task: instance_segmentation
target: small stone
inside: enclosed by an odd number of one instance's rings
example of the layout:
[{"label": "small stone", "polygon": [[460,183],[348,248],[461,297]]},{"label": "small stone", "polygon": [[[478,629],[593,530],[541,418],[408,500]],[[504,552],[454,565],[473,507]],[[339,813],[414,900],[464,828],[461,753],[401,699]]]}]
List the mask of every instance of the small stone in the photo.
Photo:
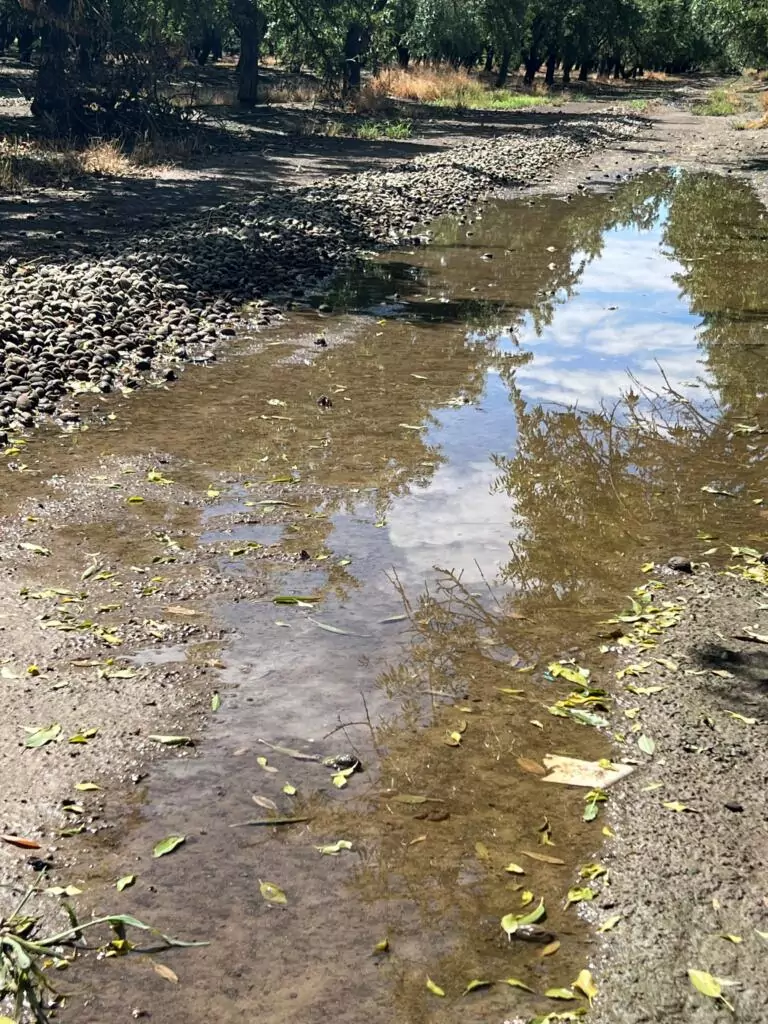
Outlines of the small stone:
[{"label": "small stone", "polygon": [[329,397],[325,395],[321,395],[317,400],[317,405],[321,408],[332,408],[333,403]]},{"label": "small stone", "polygon": [[679,572],[692,573],[693,569],[690,559],[680,556],[673,556],[667,561],[667,566],[671,569]]},{"label": "small stone", "polygon": [[327,347],[327,341],[324,337],[320,337],[315,339],[314,344],[319,347]]},{"label": "small stone", "polygon": [[733,812],[743,812],[744,808],[742,804],[736,801],[727,801],[724,806],[729,810]]}]

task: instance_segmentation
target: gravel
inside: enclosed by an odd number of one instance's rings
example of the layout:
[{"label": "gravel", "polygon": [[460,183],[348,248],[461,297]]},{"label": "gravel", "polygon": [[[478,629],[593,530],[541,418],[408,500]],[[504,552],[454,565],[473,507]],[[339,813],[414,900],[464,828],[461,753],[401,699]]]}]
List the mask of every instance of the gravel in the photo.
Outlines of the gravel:
[{"label": "gravel", "polygon": [[23,264],[12,258],[3,266],[0,282],[0,442],[11,432],[33,426],[40,416],[54,416],[61,422],[77,421],[77,394],[133,389],[150,379],[173,380],[181,363],[215,359],[215,344],[242,326],[241,307],[248,301],[247,318],[256,327],[266,326],[281,314],[265,297],[269,294],[288,306],[294,301],[320,301],[318,291],[331,273],[366,248],[427,241],[418,226],[441,214],[451,213],[508,188],[546,180],[553,166],[581,158],[592,150],[633,136],[641,129],[641,120],[615,115],[572,126],[565,121],[535,135],[531,129],[485,141],[474,140],[439,153],[418,157],[392,170],[335,176],[317,183],[271,190],[248,202],[226,204],[210,212],[204,220],[186,220],[75,263]]}]

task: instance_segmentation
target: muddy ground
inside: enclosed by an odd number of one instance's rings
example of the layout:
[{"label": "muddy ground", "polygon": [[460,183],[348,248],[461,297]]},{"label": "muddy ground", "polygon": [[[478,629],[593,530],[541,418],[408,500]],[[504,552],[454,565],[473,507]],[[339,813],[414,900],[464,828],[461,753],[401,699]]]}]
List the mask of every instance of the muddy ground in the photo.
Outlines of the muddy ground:
[{"label": "muddy ground", "polygon": [[[220,617],[216,609],[287,593],[316,593],[327,531],[323,507],[342,508],[348,488],[375,484],[385,465],[369,452],[364,473],[354,459],[355,417],[334,440],[343,456],[330,483],[293,479],[303,451],[324,443],[330,411],[318,398],[344,402],[344,345],[360,339],[326,332],[336,363],[312,375],[322,314],[307,312],[281,333],[243,335],[232,350],[249,361],[247,395],[238,362],[188,369],[180,386],[161,384],[137,397],[98,399],[84,405],[86,431],[60,434],[51,429],[10,451],[2,497],[2,700],[8,711],[0,725],[2,833],[39,843],[39,850],[1,844],[0,869],[13,899],[47,867],[45,885],[84,883],[80,910],[120,910],[214,943],[201,974],[211,978],[208,1003],[182,991],[168,1013],[233,1020],[267,995],[274,1021],[352,1020],[386,971],[403,995],[395,1010],[379,1004],[373,1020],[423,1020],[423,979],[368,953],[353,991],[339,961],[369,937],[372,914],[377,940],[387,933],[386,883],[372,862],[357,880],[361,895],[355,919],[346,900],[330,906],[316,887],[302,919],[292,924],[262,913],[256,877],[243,904],[255,841],[266,878],[285,862],[311,876],[299,836],[270,846],[249,834],[230,841],[206,836],[212,798],[227,822],[265,812],[243,804],[240,786],[209,792],[205,764],[225,760],[225,774],[254,788],[259,738],[213,723],[199,755],[194,748],[220,699],[237,714],[240,673],[258,671],[260,654],[229,666],[226,651],[240,624]],[[567,985],[588,962],[600,990],[595,1013],[604,1021],[715,1020],[722,1003],[695,993],[684,973],[690,966],[740,983],[724,993],[745,1022],[768,1019],[759,968],[766,925],[764,753],[760,748],[766,669],[760,644],[733,637],[766,633],[762,576],[749,582],[697,568],[692,577],[659,576],[668,599],[685,606],[683,621],[664,636],[663,653],[680,671],[653,662],[638,683],[668,689],[638,698],[643,732],[654,740],[659,776],[637,771],[610,799],[605,817],[617,834],[602,852],[587,826],[569,824],[568,876],[591,857],[611,868],[596,902],[600,921],[619,912],[623,918],[599,942],[574,915],[553,907],[548,925],[562,942],[561,966],[540,959],[528,982]],[[734,130],[734,119],[696,118],[681,98],[643,113],[644,127],[632,140],[551,169],[550,179],[525,191],[570,197],[645,169],[669,164],[745,177],[766,197],[764,132]],[[253,181],[248,158],[166,180],[110,184],[66,198],[43,194],[10,199],[14,217],[32,202],[28,240],[9,232],[9,251],[20,255],[91,244],[139,210],[151,226],[179,205],[211,206]],[[201,806],[174,807],[173,792],[152,792],[198,857],[187,869],[191,887],[210,885],[211,864],[220,865],[221,922],[191,920],[169,895],[173,857],[152,862],[147,845],[153,822],[146,774],[168,749],[149,735],[189,737],[190,745],[173,748],[179,770],[195,779]],[[586,121],[605,106],[578,104],[578,109],[461,118],[407,144],[379,144],[362,155],[356,143],[323,142],[297,166],[295,141],[277,174],[299,175],[304,181],[363,159],[367,169],[476,131],[480,137],[520,128],[542,135],[554,117]],[[94,1022],[146,1015],[163,1022],[168,981],[137,958],[119,971],[104,963],[76,976],[76,994],[65,1003],[63,1019]],[[396,754],[378,768],[375,730],[317,738],[317,756],[355,751],[367,765],[366,800],[422,790],[424,767],[407,761],[414,735],[390,742]],[[231,482],[254,459],[250,433],[220,449],[221,424],[284,415],[281,405],[263,406],[267,395],[302,407],[300,433],[291,443],[278,432],[263,449],[264,471],[248,487],[249,514],[229,493]],[[405,873],[399,851],[444,828],[441,791],[432,791],[435,804],[395,807],[392,871]],[[442,1020],[518,1019],[553,1007],[533,1001],[518,1010],[496,1002],[452,1001]],[[309,801],[311,841],[332,841],[357,826],[344,804],[317,808]],[[542,615],[537,640],[540,655],[589,657],[594,626],[568,646]],[[462,359],[460,350],[418,368],[433,381],[425,408],[450,396],[451,363]],[[279,778],[308,791],[327,768],[283,757]],[[412,400],[398,392],[365,409],[366,418],[414,419]],[[575,738],[563,728],[554,741],[587,758],[609,755],[608,741],[592,735]],[[471,979],[471,964],[446,948],[437,951],[454,995]],[[510,958],[495,923],[483,920],[472,938],[503,966]],[[494,857],[496,807],[489,803],[485,819],[475,821],[479,861]],[[221,399],[201,416],[189,399],[200,376],[214,374]],[[360,717],[357,695],[345,705],[329,682],[318,705],[344,722]],[[25,747],[23,730],[56,725],[62,729],[46,746]],[[529,783],[524,776],[506,782],[496,796],[500,808],[510,807]],[[422,906],[468,927],[470,905],[457,895],[458,906]],[[504,849],[536,842],[522,826],[505,824]],[[114,893],[115,878],[155,871],[150,884]],[[322,631],[309,637],[318,663],[338,655]],[[501,680],[493,675],[473,694],[458,688],[455,698],[488,700]],[[332,591],[343,596],[353,586],[340,563],[331,570]],[[613,717],[614,732],[633,722],[634,696]],[[292,747],[301,729],[285,722],[272,741]],[[258,545],[237,538],[252,517],[264,532]],[[452,783],[450,815],[465,815],[459,778]],[[185,444],[171,459],[164,444],[169,424]],[[450,708],[432,726],[439,736],[457,725]],[[403,608],[390,599],[381,603],[379,620],[396,617]],[[416,938],[422,925],[404,910],[399,925]],[[554,797],[541,807],[557,828],[562,814]],[[290,814],[295,805],[270,787],[268,799]],[[531,969],[516,945],[509,972]],[[605,617],[618,611],[616,591],[605,594]],[[277,539],[286,523],[295,529],[295,545]],[[291,984],[314,956],[312,979]],[[214,526],[222,532],[205,549],[199,541]],[[52,898],[34,907],[50,921]],[[547,868],[537,882],[558,891]],[[685,803],[691,810],[664,809],[662,801]],[[112,218],[93,210],[104,196]],[[357,672],[354,652],[340,676]],[[173,967],[184,977],[184,961],[174,952]],[[760,536],[729,539],[760,546]],[[131,828],[147,819],[139,842]],[[254,979],[251,958],[265,958]],[[514,751],[540,757],[545,747]],[[680,552],[706,562],[703,550]],[[258,919],[255,953],[250,919]],[[58,239],[45,222],[53,212]]]}]

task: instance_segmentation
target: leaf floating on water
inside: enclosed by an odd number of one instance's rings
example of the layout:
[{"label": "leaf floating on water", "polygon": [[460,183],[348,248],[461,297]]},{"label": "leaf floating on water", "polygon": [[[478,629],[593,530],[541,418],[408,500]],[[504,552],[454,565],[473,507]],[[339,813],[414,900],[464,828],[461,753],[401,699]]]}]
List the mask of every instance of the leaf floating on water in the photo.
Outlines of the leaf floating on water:
[{"label": "leaf floating on water", "polygon": [[532,902],[534,897],[534,893],[530,890],[524,890],[521,896],[521,906],[527,906]]},{"label": "leaf floating on water", "polygon": [[444,997],[445,993],[443,989],[434,982],[428,977],[426,979],[426,986],[429,991],[435,995],[440,997]]},{"label": "leaf floating on water", "polygon": [[709,485],[706,485],[700,488],[702,492],[711,494],[715,495],[731,497],[732,498],[737,496],[733,493],[722,489],[719,489]]},{"label": "leaf floating on water", "polygon": [[60,724],[56,723],[46,727],[41,728],[31,731],[25,740],[24,746],[31,749],[42,747],[57,739],[63,729]]},{"label": "leaf floating on water", "polygon": [[545,904],[543,898],[536,908],[524,915],[510,914],[505,915],[501,920],[501,927],[510,939],[520,925],[524,925],[535,924],[546,916]]},{"label": "leaf floating on water", "polygon": [[605,933],[613,929],[622,919],[622,914],[615,914],[606,919],[597,929],[598,932]]},{"label": "leaf floating on water", "polygon": [[525,983],[518,979],[513,977],[503,979],[503,983],[511,987],[518,988],[528,992],[533,992],[533,989]]},{"label": "leaf floating on water", "polygon": [[512,862],[506,866],[504,870],[508,872],[513,874],[524,875],[525,871],[521,866],[513,862]]},{"label": "leaf floating on water", "polygon": [[321,629],[327,632],[339,635],[365,638],[369,638],[371,634],[361,634],[331,625],[312,618],[308,616],[308,620]]},{"label": "leaf floating on water", "polygon": [[332,777],[332,782],[335,787],[339,789],[343,788],[347,785],[348,781],[347,775],[343,772],[336,772]]},{"label": "leaf floating on water", "polygon": [[699,813],[695,809],[678,801],[667,801],[662,803],[662,806],[672,811],[680,813],[682,812]]},{"label": "leaf floating on water", "polygon": [[549,998],[561,1000],[574,1000],[578,997],[569,989],[561,988],[550,988],[545,991],[545,996]]},{"label": "leaf floating on water", "polygon": [[347,840],[338,840],[336,843],[322,846],[315,846],[315,849],[320,853],[324,855],[336,856],[343,850],[353,850],[353,844]]},{"label": "leaf floating on water", "polygon": [[398,425],[402,428],[415,431],[420,431],[426,429],[425,425],[414,425],[405,423],[401,423]]},{"label": "leaf floating on water", "polygon": [[261,796],[257,794],[252,794],[252,801],[257,805],[269,810],[277,810],[277,804],[269,798]]},{"label": "leaf floating on water", "polygon": [[221,708],[221,699],[219,691],[213,691],[211,702],[211,711],[216,712]]},{"label": "leaf floating on water", "polygon": [[559,866],[565,864],[565,861],[556,857],[541,853],[526,851],[521,851],[523,855],[535,860],[545,863]]},{"label": "leaf floating on water", "polygon": [[547,769],[534,760],[521,756],[516,759],[519,767],[526,772],[537,775],[547,775]]},{"label": "leaf floating on water", "polygon": [[588,887],[573,887],[568,892],[566,904],[566,909],[573,904],[594,899],[595,891]]},{"label": "leaf floating on water", "polygon": [[467,985],[462,995],[466,995],[474,991],[487,988],[493,985],[493,981],[477,979],[472,979]]},{"label": "leaf floating on water", "polygon": [[561,945],[560,940],[554,940],[543,947],[540,953],[540,957],[544,957],[552,955],[558,951]]},{"label": "leaf floating on water", "polygon": [[151,734],[148,738],[153,741],[166,746],[189,746],[193,745],[192,737],[180,735],[171,735]]},{"label": "leaf floating on water", "polygon": [[408,794],[398,794],[391,799],[396,802],[406,804],[421,804],[427,802],[430,798],[422,795]]},{"label": "leaf floating on water", "polygon": [[277,773],[278,769],[274,767],[269,765],[266,757],[262,756],[258,756],[256,759],[258,765],[266,771],[272,773]]},{"label": "leaf floating on water", "polygon": [[46,894],[54,896],[62,896],[73,897],[82,894],[82,890],[75,886],[70,885],[65,887],[59,886],[50,887],[44,890]]},{"label": "leaf floating on water", "polygon": [[592,1006],[594,998],[598,993],[598,988],[594,983],[590,970],[584,969],[580,971],[576,980],[572,983],[572,987],[580,991],[588,1000],[590,1006]]},{"label": "leaf floating on water", "polygon": [[475,843],[475,851],[478,858],[482,860],[488,860],[490,857],[490,853],[486,845],[482,842],[479,841]]},{"label": "leaf floating on water", "polygon": [[286,782],[282,788],[282,792],[287,795],[292,796],[296,795],[297,791],[296,787],[291,784]]},{"label": "leaf floating on water", "polygon": [[445,744],[450,746],[457,747],[461,745],[462,739],[462,734],[457,731],[452,731],[445,737],[444,742]]},{"label": "leaf floating on water", "polygon": [[153,849],[153,858],[159,858],[169,854],[186,842],[186,836],[180,835],[172,835],[158,842]]},{"label": "leaf floating on water", "polygon": [[135,884],[136,879],[136,875],[128,874],[130,875],[123,876],[114,884],[118,892],[121,892],[125,889]]},{"label": "leaf floating on water", "polygon": [[273,883],[260,880],[260,892],[265,901],[280,905],[286,905],[288,901],[286,895],[283,890]]},{"label": "leaf floating on water", "polygon": [[374,947],[373,953],[383,953],[388,952],[390,947],[388,938],[383,938],[385,939],[378,941]]},{"label": "leaf floating on water", "polygon": [[655,741],[650,737],[645,734],[641,734],[638,740],[638,746],[641,751],[649,755],[653,755],[656,747]]},{"label": "leaf floating on water", "polygon": [[76,783],[74,787],[77,790],[82,792],[93,791],[97,791],[101,789],[97,784],[90,782],[83,782],[81,783]]},{"label": "leaf floating on water", "polygon": [[743,941],[743,937],[730,933],[721,933],[720,937],[734,944],[739,944]]},{"label": "leaf floating on water", "polygon": [[175,972],[169,967],[163,964],[158,963],[154,963],[153,966],[154,971],[161,977],[170,982],[176,984],[180,981]]},{"label": "leaf floating on water", "polygon": [[273,603],[280,605],[295,605],[305,603],[310,604],[319,600],[319,597],[314,596],[280,595],[273,598]]}]

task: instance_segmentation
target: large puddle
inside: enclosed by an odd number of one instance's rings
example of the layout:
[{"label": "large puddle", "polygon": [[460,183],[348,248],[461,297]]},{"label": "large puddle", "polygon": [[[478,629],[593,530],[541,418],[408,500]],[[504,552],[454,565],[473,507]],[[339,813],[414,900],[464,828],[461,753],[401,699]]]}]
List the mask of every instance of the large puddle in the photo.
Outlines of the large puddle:
[{"label": "large puddle", "polygon": [[[186,937],[210,938],[210,947],[165,955],[182,981],[172,987],[136,958],[100,964],[79,980],[96,986],[89,1002],[92,1021],[117,1020],[128,1002],[158,1022],[259,1020],[262,1024],[500,1022],[559,1007],[541,993],[570,984],[589,958],[591,935],[566,897],[584,864],[599,858],[602,821],[584,822],[584,790],[547,784],[519,764],[552,753],[597,759],[610,754],[610,736],[547,711],[573,688],[544,676],[549,660],[574,657],[589,665],[597,686],[612,679],[610,655],[599,655],[601,625],[643,580],[639,565],[677,553],[725,560],[730,544],[758,543],[764,535],[764,439],[755,428],[765,410],[767,232],[762,208],[748,188],[724,179],[664,172],[645,176],[607,195],[488,204],[477,215],[434,225],[433,245],[372,261],[335,285],[332,315],[298,314],[263,346],[246,340],[221,366],[190,370],[172,391],[112,403],[114,426],[32,444],[25,458],[45,476],[63,463],[83,482],[96,462],[104,480],[121,461],[150,451],[165,453],[164,471],[201,497],[199,504],[170,509],[159,499],[130,507],[116,532],[105,537],[97,515],[81,528],[81,550],[130,550],[158,529],[178,529],[220,576],[253,578],[264,596],[237,601],[209,592],[214,613],[233,631],[215,650],[222,703],[196,758],[180,757],[153,771],[134,824],[105,850],[99,879],[135,872],[139,883],[109,903]],[[506,938],[499,920],[543,899],[557,949]],[[366,767],[337,789],[329,769],[258,741],[321,755],[354,752]],[[173,832],[189,837],[174,856],[152,861],[153,842]],[[271,814],[311,819],[281,828],[230,825]],[[184,646],[142,652],[138,660],[184,661],[190,654]],[[536,993],[501,984],[462,995],[469,982],[518,978]],[[283,888],[287,906],[269,905],[259,892],[260,879]],[[276,594],[316,598],[307,606],[273,604]],[[341,838],[353,846],[334,857],[316,849]],[[35,484],[15,474],[9,505]],[[427,976],[446,991],[443,998],[426,989]]]}]

